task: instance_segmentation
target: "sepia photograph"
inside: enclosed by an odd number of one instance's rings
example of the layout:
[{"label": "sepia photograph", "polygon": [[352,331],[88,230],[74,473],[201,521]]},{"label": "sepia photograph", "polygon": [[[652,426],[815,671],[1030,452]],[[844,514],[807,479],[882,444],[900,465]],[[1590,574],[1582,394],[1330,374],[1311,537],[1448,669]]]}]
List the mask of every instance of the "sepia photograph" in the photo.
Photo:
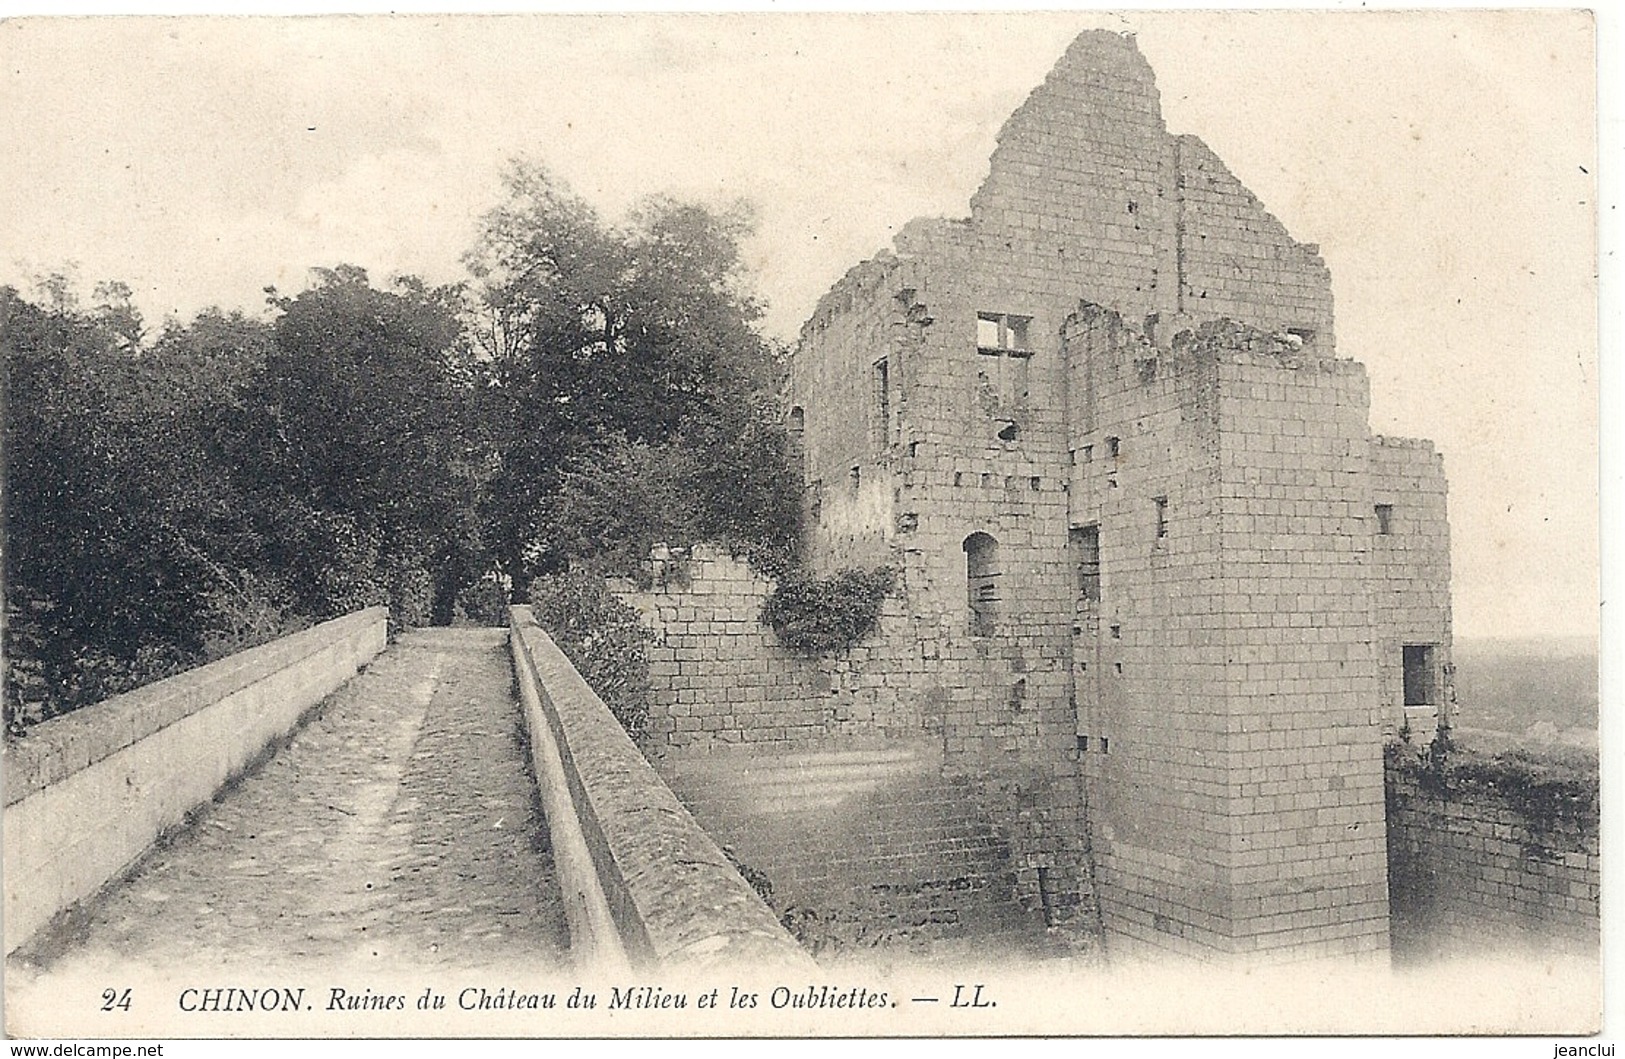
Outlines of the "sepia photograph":
[{"label": "sepia photograph", "polygon": [[1592,1042],[1604,1027],[1597,24],[1585,10],[1418,10],[21,17],[0,21],[0,351],[4,360],[4,1029],[13,1040],[735,1038],[1541,1037]]}]

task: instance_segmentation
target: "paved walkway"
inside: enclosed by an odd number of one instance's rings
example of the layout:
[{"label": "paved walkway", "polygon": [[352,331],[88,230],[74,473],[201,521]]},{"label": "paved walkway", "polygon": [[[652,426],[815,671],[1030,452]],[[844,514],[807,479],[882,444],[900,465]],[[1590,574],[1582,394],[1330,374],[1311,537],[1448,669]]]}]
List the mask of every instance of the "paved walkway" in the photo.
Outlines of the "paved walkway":
[{"label": "paved walkway", "polygon": [[393,969],[517,965],[543,970],[563,965],[567,943],[550,853],[521,741],[503,630],[439,629],[407,632],[363,673],[334,695],[287,746],[201,812],[192,826],[148,854],[131,876],[19,954],[23,966],[48,973],[110,962],[132,962],[156,967],[334,965],[372,964]]}]

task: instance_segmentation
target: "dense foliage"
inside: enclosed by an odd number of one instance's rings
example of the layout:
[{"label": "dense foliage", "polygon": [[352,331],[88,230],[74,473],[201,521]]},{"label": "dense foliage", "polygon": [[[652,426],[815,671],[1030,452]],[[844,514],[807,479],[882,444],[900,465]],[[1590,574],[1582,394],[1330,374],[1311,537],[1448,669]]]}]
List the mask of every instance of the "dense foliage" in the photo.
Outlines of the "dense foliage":
[{"label": "dense foliage", "polygon": [[776,588],[763,605],[761,620],[773,628],[781,642],[792,649],[811,655],[827,655],[842,652],[856,645],[877,626],[883,602],[895,582],[895,570],[890,567],[847,570],[821,580],[793,570],[781,576]]},{"label": "dense foliage", "polygon": [[635,610],[612,595],[603,577],[582,570],[539,577],[529,587],[530,604],[538,624],[546,631],[635,741],[643,739],[653,694],[646,648],[652,637]]},{"label": "dense foliage", "polygon": [[719,213],[666,199],[654,200],[635,213],[627,227],[610,226],[539,168],[518,164],[509,177],[509,201],[487,217],[480,245],[470,257],[480,306],[474,333],[489,360],[486,412],[498,468],[481,513],[496,563],[517,584],[585,562],[611,573],[634,574],[657,540],[679,547],[710,539],[756,556],[769,568],[789,563],[799,534],[799,486],[787,472],[788,441],[770,395],[778,379],[781,356],[755,329],[761,308],[745,293],[737,239],[749,229],[742,210]]},{"label": "dense foliage", "polygon": [[436,289],[408,277],[380,287],[354,266],[314,270],[310,288],[291,296],[271,290],[264,319],[213,310],[151,333],[120,283],[100,284],[86,307],[61,275],[41,280],[31,296],[0,287],[0,351],[4,355],[6,721],[11,729],[360,606],[389,602],[394,625],[500,620],[510,594],[522,598],[535,576],[576,569],[635,574],[654,543],[719,542],[774,571],[794,561],[800,497],[773,399],[783,357],[757,331],[759,308],[746,292],[738,245],[749,217],[658,198],[620,227],[608,224],[536,166],[517,165],[469,260],[470,282]]}]

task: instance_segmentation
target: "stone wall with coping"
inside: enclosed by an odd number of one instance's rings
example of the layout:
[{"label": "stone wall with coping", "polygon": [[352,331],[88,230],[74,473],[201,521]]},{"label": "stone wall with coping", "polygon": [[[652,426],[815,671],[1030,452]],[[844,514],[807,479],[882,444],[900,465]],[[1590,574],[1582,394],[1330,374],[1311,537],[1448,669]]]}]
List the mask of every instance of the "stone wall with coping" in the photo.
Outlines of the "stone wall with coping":
[{"label": "stone wall with coping", "polygon": [[348,615],[34,726],[23,740],[8,742],[5,753],[4,910],[6,952],[13,951],[56,914],[115,878],[164,832],[175,827],[299,723],[302,716],[384,649],[387,614],[381,606]]},{"label": "stone wall with coping", "polygon": [[[814,964],[663,781],[612,714],[535,621],[528,606],[511,609],[511,636],[515,638],[517,679],[533,684],[524,697],[537,702],[538,710],[526,712],[534,746],[554,747],[567,791],[557,792],[572,808],[570,826],[578,831],[590,852],[592,878],[618,929],[620,946],[633,965],[673,968],[745,967],[806,973]],[[548,771],[538,769],[538,785],[549,783]],[[544,803],[557,804],[545,791]]]}]

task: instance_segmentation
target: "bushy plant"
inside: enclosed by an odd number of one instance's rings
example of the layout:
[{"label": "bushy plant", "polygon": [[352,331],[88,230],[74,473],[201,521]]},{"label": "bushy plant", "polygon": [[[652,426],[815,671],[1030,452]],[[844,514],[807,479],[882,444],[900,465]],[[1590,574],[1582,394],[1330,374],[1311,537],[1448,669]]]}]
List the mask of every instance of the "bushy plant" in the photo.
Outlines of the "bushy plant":
[{"label": "bushy plant", "polygon": [[876,628],[884,599],[895,583],[896,571],[889,566],[866,569],[849,569],[822,580],[794,571],[783,577],[762,607],[761,620],[774,629],[781,643],[795,651],[814,656],[830,655],[850,649]]},{"label": "bushy plant", "polygon": [[459,617],[472,624],[488,626],[505,626],[508,622],[508,592],[494,577],[486,577],[473,584],[464,587],[457,595],[456,610]]},{"label": "bushy plant", "polygon": [[611,594],[602,576],[580,570],[535,578],[528,592],[535,620],[551,637],[636,742],[645,736],[652,697],[652,685],[646,647],[652,637],[635,610]]},{"label": "bushy plant", "polygon": [[390,625],[392,629],[421,627],[430,624],[434,599],[433,579],[427,571],[416,565],[402,565],[391,571],[389,590]]}]

